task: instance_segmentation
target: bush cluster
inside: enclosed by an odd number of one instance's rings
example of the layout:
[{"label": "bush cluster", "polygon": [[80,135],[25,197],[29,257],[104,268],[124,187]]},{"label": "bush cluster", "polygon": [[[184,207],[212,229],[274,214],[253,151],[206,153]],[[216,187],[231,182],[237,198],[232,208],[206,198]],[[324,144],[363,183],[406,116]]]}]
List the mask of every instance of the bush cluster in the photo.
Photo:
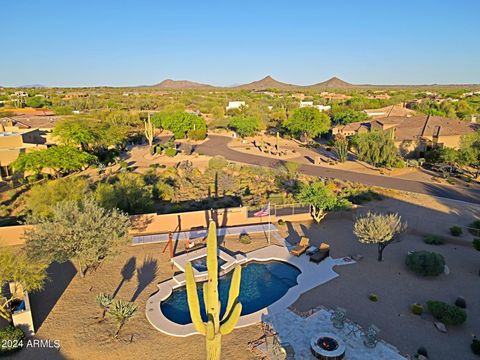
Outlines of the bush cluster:
[{"label": "bush cluster", "polygon": [[12,353],[17,351],[21,349],[23,345],[24,333],[20,328],[15,327],[10,325],[0,329],[0,355],[4,355]]},{"label": "bush cluster", "polygon": [[480,251],[480,238],[477,238],[473,240],[473,247],[478,251]]},{"label": "bush cluster", "polygon": [[243,234],[240,234],[239,239],[240,243],[245,244],[249,244],[251,243],[251,239],[249,235],[245,233],[241,233]]},{"label": "bush cluster", "polygon": [[409,270],[410,270],[421,276],[437,276],[444,272],[445,261],[442,255],[433,252],[423,251],[419,251],[408,254],[406,258],[406,264]]},{"label": "bush cluster", "polygon": [[379,301],[378,300],[378,296],[376,294],[372,293],[371,292],[368,297],[370,301],[375,302]]},{"label": "bush cluster", "polygon": [[466,321],[467,317],[466,312],[462,309],[454,305],[452,305],[439,301],[428,301],[427,306],[430,313],[437,319],[447,325],[458,325],[462,324]]},{"label": "bush cluster", "polygon": [[471,345],[471,349],[474,354],[479,355],[480,355],[480,340],[479,340],[476,338],[475,337],[472,341]]},{"label": "bush cluster", "polygon": [[459,226],[452,226],[450,229],[450,231],[451,235],[455,236],[459,236],[462,235],[463,231],[461,227]]},{"label": "bush cluster", "polygon": [[475,236],[480,236],[480,219],[478,220],[476,220],[469,225],[469,229],[468,229],[471,234]]},{"label": "bush cluster", "polygon": [[442,245],[445,243],[445,239],[441,236],[432,234],[424,237],[424,243],[431,245]]},{"label": "bush cluster", "polygon": [[413,303],[410,308],[412,313],[416,315],[421,315],[423,313],[423,309],[424,310],[422,305],[417,303]]}]

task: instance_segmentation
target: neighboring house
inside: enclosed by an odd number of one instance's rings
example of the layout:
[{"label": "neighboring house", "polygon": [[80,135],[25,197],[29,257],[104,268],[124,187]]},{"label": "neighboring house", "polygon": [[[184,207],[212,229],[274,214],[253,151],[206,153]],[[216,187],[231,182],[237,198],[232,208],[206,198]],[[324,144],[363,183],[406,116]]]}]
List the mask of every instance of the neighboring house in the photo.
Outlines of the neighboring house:
[{"label": "neighboring house", "polygon": [[301,101],[299,105],[301,109],[302,108],[307,107],[312,107],[317,108],[320,112],[326,111],[331,109],[331,106],[327,105],[314,105],[313,101]]},{"label": "neighboring house", "polygon": [[243,106],[247,106],[246,105],[245,101],[230,101],[226,107],[226,111],[237,109],[239,109]]},{"label": "neighboring house", "polygon": [[426,151],[434,147],[445,147],[457,149],[460,145],[460,141],[462,136],[469,134],[480,129],[480,125],[475,123],[435,116],[421,115],[423,116],[401,117],[391,117],[375,119],[370,121],[352,123],[345,125],[336,126],[332,130],[333,135],[341,135],[348,137],[357,134],[376,130],[387,131],[391,131],[394,138],[395,144],[399,149],[401,154],[406,157],[423,157]]},{"label": "neighboring house", "polygon": [[399,116],[403,117],[404,116],[409,117],[407,116],[412,116],[416,114],[416,112],[404,106],[404,104],[394,104],[396,105],[387,106],[382,108],[374,109],[366,109],[362,111],[371,117],[382,117]]},{"label": "neighboring house", "polygon": [[19,130],[15,132],[9,131],[4,131],[0,125],[0,179],[9,176],[11,172],[9,167],[18,157],[21,153],[25,153],[33,150],[46,149],[46,140],[41,135],[40,131],[37,129]]},{"label": "neighboring house", "polygon": [[346,100],[351,98],[351,96],[343,94],[326,92],[321,92],[320,95],[322,97],[329,100]]},{"label": "neighboring house", "polygon": [[0,122],[0,179],[10,175],[9,165],[16,160],[20,154],[34,150],[46,149],[48,144],[54,143],[51,137],[54,126],[59,117],[17,116],[19,117],[11,117],[3,118]]}]

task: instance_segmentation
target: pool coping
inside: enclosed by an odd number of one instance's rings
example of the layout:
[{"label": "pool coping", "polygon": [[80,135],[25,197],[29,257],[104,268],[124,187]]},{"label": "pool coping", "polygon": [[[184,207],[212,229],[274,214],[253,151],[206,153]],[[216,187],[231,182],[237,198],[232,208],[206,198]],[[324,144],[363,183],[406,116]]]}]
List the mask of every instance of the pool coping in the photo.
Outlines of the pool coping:
[{"label": "pool coping", "polygon": [[[297,285],[292,287],[279,299],[267,307],[253,313],[241,316],[235,328],[250,326],[257,323],[262,320],[262,316],[270,312],[279,311],[287,308],[296,301],[301,294],[315,287],[325,283],[339,276],[333,269],[333,266],[356,263],[352,260],[347,262],[340,259],[335,259],[328,257],[318,264],[309,261],[309,257],[305,255],[297,257],[290,255],[286,246],[272,245],[247,253],[237,259],[236,264],[243,264],[252,261],[264,262],[271,261],[283,261],[298,268],[301,272],[297,278]],[[158,330],[166,334],[179,337],[183,337],[198,334],[193,324],[179,324],[172,321],[163,314],[160,307],[161,302],[168,298],[171,294],[173,290],[185,285],[185,275],[182,273],[157,285],[159,290],[147,300],[146,309],[146,316],[149,322]]]}]

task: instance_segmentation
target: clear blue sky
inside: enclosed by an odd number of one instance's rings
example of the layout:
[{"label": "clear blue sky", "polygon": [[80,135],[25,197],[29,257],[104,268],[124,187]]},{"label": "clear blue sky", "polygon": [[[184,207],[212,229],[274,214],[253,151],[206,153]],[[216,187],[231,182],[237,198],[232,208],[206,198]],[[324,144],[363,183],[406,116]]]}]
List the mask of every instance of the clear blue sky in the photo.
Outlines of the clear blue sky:
[{"label": "clear blue sky", "polygon": [[336,76],[353,83],[400,84],[439,83],[480,83],[480,0],[431,0],[375,1],[371,0],[315,1],[206,1],[84,0],[80,1],[20,0],[0,2],[0,85],[9,86],[39,83],[49,86],[139,85],[156,83],[166,78],[185,79],[219,85],[229,85],[249,82],[270,74],[281,81],[299,84],[312,84]]}]

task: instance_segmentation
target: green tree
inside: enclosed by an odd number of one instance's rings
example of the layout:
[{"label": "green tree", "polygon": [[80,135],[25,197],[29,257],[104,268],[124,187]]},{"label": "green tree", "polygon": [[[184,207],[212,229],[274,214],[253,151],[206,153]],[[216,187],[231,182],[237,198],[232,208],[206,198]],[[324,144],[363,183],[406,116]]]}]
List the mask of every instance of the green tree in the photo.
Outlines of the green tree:
[{"label": "green tree", "polygon": [[326,211],[330,211],[342,206],[337,196],[324,182],[318,180],[309,184],[305,184],[302,186],[298,195],[298,200],[303,203],[309,204],[311,208],[311,214],[316,222],[320,222],[326,215]]},{"label": "green tree", "polygon": [[480,131],[475,131],[477,132],[462,137],[461,139],[459,153],[459,161],[463,164],[470,166],[476,169],[475,177],[478,178],[480,171]]},{"label": "green tree", "polygon": [[118,337],[120,331],[127,321],[131,319],[135,315],[137,308],[135,304],[121,300],[117,300],[112,303],[109,309],[108,315],[113,318],[113,319],[117,324],[117,329],[114,336],[115,338]]},{"label": "green tree", "polygon": [[98,205],[90,196],[80,201],[67,201],[58,203],[53,209],[52,215],[48,218],[31,215],[27,219],[27,223],[36,225],[25,232],[26,245],[29,256],[35,259],[44,259],[49,262],[53,261],[64,262],[70,260],[78,266],[79,273],[83,278],[88,268],[97,265],[116,254],[120,247],[127,244],[129,239],[128,231],[130,224],[128,217],[117,210],[107,210]]},{"label": "green tree", "polygon": [[149,212],[153,211],[153,203],[150,192],[146,188],[143,178],[134,174],[128,173],[121,174],[115,178],[113,183],[99,183],[95,191],[95,197],[99,204],[100,204],[107,209],[119,209],[131,215],[136,214]]},{"label": "green tree", "polygon": [[12,167],[15,172],[31,172],[38,174],[47,169],[53,170],[57,176],[67,173],[84,169],[87,166],[96,162],[97,158],[93,155],[70,146],[56,146],[43,150],[39,150],[21,154],[12,164]]},{"label": "green tree", "polygon": [[356,151],[357,156],[359,160],[364,161],[376,167],[397,167],[402,163],[396,147],[393,140],[392,133],[389,131],[372,131],[366,133],[358,134],[351,137],[352,144]]},{"label": "green tree", "polygon": [[58,203],[64,201],[80,201],[91,192],[89,188],[89,184],[86,179],[77,177],[68,177],[70,178],[61,179],[45,182],[45,183],[33,186],[27,196],[26,206],[35,216],[44,217],[51,217],[54,206]]},{"label": "green tree", "polygon": [[[45,280],[47,279],[47,272],[46,274],[47,263],[40,261],[33,261],[27,257],[23,251],[17,252],[7,248],[0,248],[0,289],[2,289],[7,283],[12,282],[20,284],[24,291],[33,292],[38,291],[43,289]],[[0,316],[10,322],[12,320],[10,311],[8,309],[9,304],[15,300],[15,290],[12,295],[2,300],[0,296]]]},{"label": "green tree", "polygon": [[295,110],[293,113],[283,124],[287,131],[294,136],[299,137],[303,137],[314,138],[329,131],[330,127],[330,118],[326,114],[319,111],[318,109],[309,107],[303,107]]},{"label": "green tree", "polygon": [[357,111],[349,109],[344,109],[346,110],[341,110],[333,113],[333,122],[337,125],[344,125],[355,122],[360,122],[365,121],[369,119],[369,116],[365,113],[361,111]]},{"label": "green tree", "polygon": [[228,128],[235,131],[242,137],[254,135],[260,129],[261,125],[260,119],[256,117],[250,116],[246,116],[238,115],[240,116],[235,116],[231,118],[228,124]]},{"label": "green tree", "polygon": [[341,136],[336,135],[334,140],[333,147],[338,157],[339,161],[343,163],[347,160],[348,154],[349,144],[348,139],[342,136]]},{"label": "green tree", "polygon": [[361,243],[370,244],[377,244],[378,250],[378,261],[382,261],[383,257],[383,252],[386,246],[387,246],[397,239],[397,236],[406,229],[407,225],[401,221],[401,216],[397,214],[380,214],[369,212],[364,216],[356,219],[353,232]]},{"label": "green tree", "polygon": [[197,138],[195,139],[200,139],[202,134],[206,136],[207,125],[203,118],[194,114],[178,111],[176,112],[161,112],[155,113],[152,117],[152,122],[157,128],[161,128],[172,132],[176,139],[181,139],[187,136]]}]

